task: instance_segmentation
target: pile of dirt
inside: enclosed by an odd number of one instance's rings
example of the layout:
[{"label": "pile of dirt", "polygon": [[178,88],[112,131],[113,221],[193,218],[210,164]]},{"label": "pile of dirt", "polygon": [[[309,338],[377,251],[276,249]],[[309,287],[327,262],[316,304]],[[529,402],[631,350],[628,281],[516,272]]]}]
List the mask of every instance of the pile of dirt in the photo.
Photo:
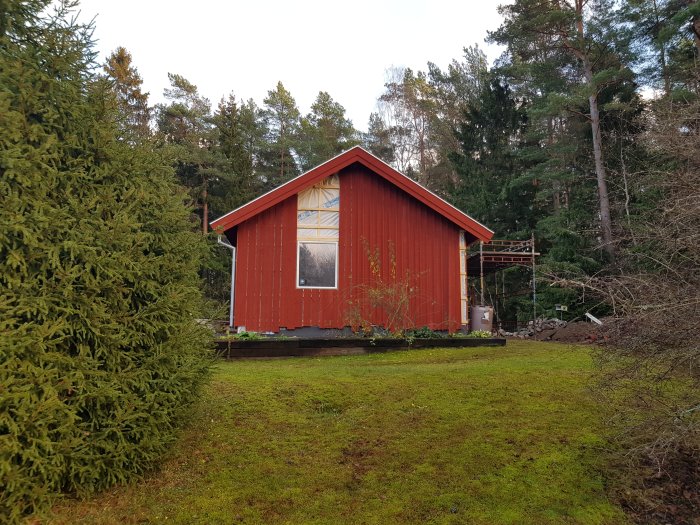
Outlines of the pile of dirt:
[{"label": "pile of dirt", "polygon": [[578,321],[569,323],[553,332],[548,336],[543,332],[544,337],[536,337],[539,339],[573,343],[580,342],[598,342],[603,340],[603,336],[601,326],[590,322]]}]

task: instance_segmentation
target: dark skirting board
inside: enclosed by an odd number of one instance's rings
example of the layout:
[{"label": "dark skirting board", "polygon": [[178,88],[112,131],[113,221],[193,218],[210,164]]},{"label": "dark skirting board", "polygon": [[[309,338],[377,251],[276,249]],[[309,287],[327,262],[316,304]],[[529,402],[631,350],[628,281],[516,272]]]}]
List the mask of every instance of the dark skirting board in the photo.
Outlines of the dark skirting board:
[{"label": "dark skirting board", "polygon": [[217,354],[221,357],[231,358],[326,356],[354,355],[385,352],[395,350],[438,348],[459,348],[505,346],[507,341],[502,338],[454,338],[414,339],[410,342],[404,339],[384,338],[370,339],[366,338],[310,339],[292,338],[288,339],[272,339],[216,341]]}]

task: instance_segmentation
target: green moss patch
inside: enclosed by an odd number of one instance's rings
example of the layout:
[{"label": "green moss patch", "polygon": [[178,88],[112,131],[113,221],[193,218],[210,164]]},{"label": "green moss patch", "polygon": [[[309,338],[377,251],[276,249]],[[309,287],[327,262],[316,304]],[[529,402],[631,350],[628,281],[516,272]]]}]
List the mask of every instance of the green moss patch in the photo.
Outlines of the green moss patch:
[{"label": "green moss patch", "polygon": [[592,363],[585,348],[533,342],[514,342],[503,348],[413,350],[395,353],[326,358],[297,358],[220,363],[192,424],[161,471],[140,483],[112,490],[92,500],[66,502],[57,508],[52,523],[347,523],[594,524],[619,524],[625,521],[621,511],[606,499],[600,461],[600,418],[587,389]]}]

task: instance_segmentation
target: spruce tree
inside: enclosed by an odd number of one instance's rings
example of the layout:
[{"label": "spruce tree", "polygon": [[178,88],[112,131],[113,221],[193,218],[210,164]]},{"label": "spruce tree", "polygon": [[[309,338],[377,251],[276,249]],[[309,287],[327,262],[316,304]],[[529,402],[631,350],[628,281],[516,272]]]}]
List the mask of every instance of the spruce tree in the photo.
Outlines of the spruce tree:
[{"label": "spruce tree", "polygon": [[368,130],[362,137],[363,147],[373,154],[381,159],[385,162],[390,163],[394,162],[394,147],[391,141],[391,136],[389,130],[377,112],[373,112],[370,116],[368,124]]},{"label": "spruce tree", "polygon": [[91,39],[92,27],[76,24],[67,6],[61,5],[50,15],[48,0],[4,3],[0,15],[0,196],[0,504],[0,522],[13,523],[46,508],[58,492],[87,493],[127,480],[152,467],[174,439],[177,427],[206,374],[206,331],[195,322],[199,300],[197,271],[203,247],[191,229],[190,213],[167,165],[147,144],[134,145],[120,137],[117,101],[109,83],[97,77]]},{"label": "spruce tree", "polygon": [[455,204],[494,230],[498,238],[527,238],[536,224],[537,209],[534,205],[535,188],[530,181],[523,181],[520,176],[526,165],[518,154],[518,149],[524,146],[524,136],[527,122],[525,108],[513,98],[510,88],[496,79],[482,88],[480,98],[467,106],[456,134],[461,146],[460,153],[451,155],[459,178],[452,188],[452,199]]},{"label": "spruce tree", "polygon": [[218,177],[214,180],[210,191],[213,215],[218,217],[248,202],[259,194],[259,185],[254,173],[254,157],[249,147],[246,129],[245,114],[234,96],[230,95],[227,99],[222,99],[212,120],[213,124],[213,143],[212,150],[214,155]]},{"label": "spruce tree", "polygon": [[207,234],[209,222],[212,218],[209,208],[210,200],[209,194],[211,181],[216,176],[213,170],[214,159],[212,153],[213,139],[211,109],[209,100],[201,96],[196,86],[180,75],[168,73],[171,87],[164,90],[164,95],[171,103],[156,105],[156,118],[158,130],[161,138],[166,145],[165,152],[173,159],[177,177],[181,184],[189,189],[191,197],[200,210],[202,233]]},{"label": "spruce tree", "polygon": [[265,189],[271,189],[297,175],[299,171],[294,159],[293,155],[298,145],[298,134],[300,114],[295,100],[285,86],[279,81],[275,89],[268,91],[268,95],[264,100],[265,108],[262,113],[262,117],[266,131],[266,147],[261,158],[262,162],[260,173],[264,179]]},{"label": "spruce tree", "polygon": [[320,92],[312,105],[310,114],[300,120],[300,138],[297,150],[302,170],[306,171],[320,164],[359,143],[357,139],[358,133],[354,128],[351,121],[345,117],[345,108],[337,102],[326,92]]},{"label": "spruce tree", "polygon": [[150,109],[148,105],[148,93],[142,93],[141,88],[143,82],[137,70],[132,64],[132,56],[124,47],[118,47],[108,58],[104,68],[105,73],[112,82],[118,100],[121,117],[121,127],[123,134],[132,135],[136,138],[144,138],[150,136]]}]

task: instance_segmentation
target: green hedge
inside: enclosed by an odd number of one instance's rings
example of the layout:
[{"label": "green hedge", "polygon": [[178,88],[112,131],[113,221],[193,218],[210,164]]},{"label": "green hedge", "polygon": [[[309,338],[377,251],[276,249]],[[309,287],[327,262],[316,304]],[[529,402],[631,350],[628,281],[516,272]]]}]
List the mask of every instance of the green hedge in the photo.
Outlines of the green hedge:
[{"label": "green hedge", "polygon": [[48,1],[21,2],[11,0],[0,6],[0,249],[0,522],[18,522],[25,516],[44,511],[59,492],[87,493],[130,479],[152,467],[168,447],[208,371],[207,330],[195,322],[200,296],[197,274],[205,245],[192,228],[191,214],[169,168],[148,143],[141,144],[119,137],[117,106],[110,86],[95,75],[89,28],[74,25],[66,12],[51,18],[43,13]]}]

